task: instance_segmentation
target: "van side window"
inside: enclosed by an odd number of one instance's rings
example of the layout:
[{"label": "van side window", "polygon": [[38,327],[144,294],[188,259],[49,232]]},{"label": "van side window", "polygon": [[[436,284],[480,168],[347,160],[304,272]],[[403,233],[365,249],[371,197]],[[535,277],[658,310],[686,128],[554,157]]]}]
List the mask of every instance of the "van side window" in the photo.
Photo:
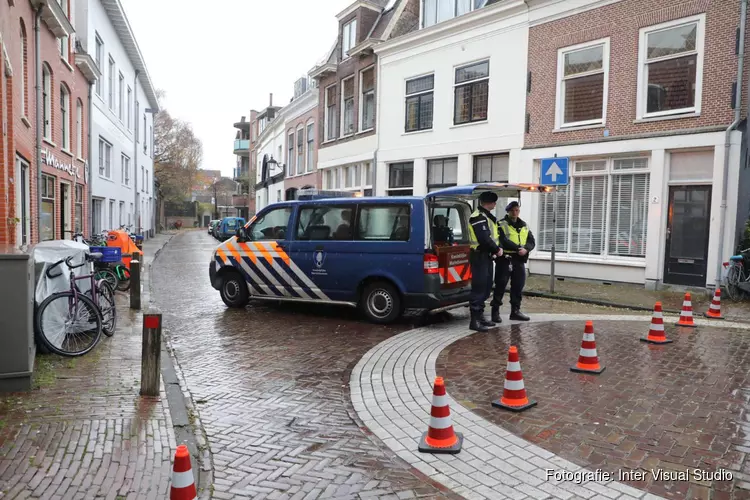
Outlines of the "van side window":
[{"label": "van side window", "polygon": [[361,240],[378,241],[408,241],[410,233],[410,205],[393,205],[383,206],[361,205],[360,212],[357,235],[357,239]]},{"label": "van side window", "polygon": [[296,236],[299,241],[312,241],[329,240],[340,241],[353,240],[353,217],[356,207],[352,205],[315,205],[301,207],[297,228]]},{"label": "van side window", "polygon": [[463,226],[469,215],[469,207],[462,204],[461,205],[445,206],[437,206],[432,209],[432,224],[433,240],[436,245],[450,245],[455,244],[468,243],[467,231]]},{"label": "van side window", "polygon": [[270,211],[256,220],[248,232],[252,241],[275,240],[284,240],[287,236],[287,230],[292,209],[291,207],[280,207]]}]

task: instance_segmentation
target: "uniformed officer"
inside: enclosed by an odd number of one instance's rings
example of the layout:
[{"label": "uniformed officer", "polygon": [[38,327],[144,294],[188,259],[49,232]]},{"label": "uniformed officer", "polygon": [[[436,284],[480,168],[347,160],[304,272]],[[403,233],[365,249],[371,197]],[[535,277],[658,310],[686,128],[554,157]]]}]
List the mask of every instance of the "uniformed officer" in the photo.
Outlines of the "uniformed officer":
[{"label": "uniformed officer", "polygon": [[510,299],[511,307],[510,320],[529,321],[529,317],[520,312],[522,294],[526,279],[525,265],[528,260],[528,255],[535,247],[535,239],[525,222],[519,218],[520,212],[520,204],[516,201],[512,201],[506,207],[507,215],[498,222],[500,246],[503,248],[505,257],[496,261],[494,297],[491,303],[491,315],[492,321],[500,322],[500,306],[509,280],[511,284]]},{"label": "uniformed officer", "polygon": [[470,300],[470,306],[471,316],[470,329],[482,332],[496,325],[484,317],[485,302],[490,297],[492,286],[492,260],[502,255],[503,250],[498,245],[499,240],[497,220],[491,212],[495,208],[498,196],[490,191],[480,194],[478,208],[471,214],[469,230],[471,247],[470,260],[472,276],[472,286]]}]

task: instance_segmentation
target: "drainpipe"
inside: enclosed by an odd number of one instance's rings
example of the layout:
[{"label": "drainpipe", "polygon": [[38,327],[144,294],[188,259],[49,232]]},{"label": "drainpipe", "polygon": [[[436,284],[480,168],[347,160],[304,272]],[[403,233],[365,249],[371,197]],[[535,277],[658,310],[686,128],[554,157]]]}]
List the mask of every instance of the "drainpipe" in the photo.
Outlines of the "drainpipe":
[{"label": "drainpipe", "polygon": [[[134,144],[133,169],[134,174],[133,176],[134,184],[133,182],[134,196],[134,208],[135,208],[133,225],[135,230],[135,234],[141,234],[139,219],[140,211],[138,195],[138,137],[134,137],[133,144]],[[136,101],[138,96],[137,87],[137,83],[140,72],[137,68],[135,71],[133,89],[134,94]],[[135,123],[139,123],[139,117],[135,117]],[[135,134],[135,125],[133,130]]]},{"label": "drainpipe", "polygon": [[730,142],[731,132],[737,127],[741,120],[741,101],[743,85],[743,70],[744,58],[745,36],[748,0],[742,0],[741,9],[737,79],[735,98],[734,116],[734,120],[730,126],[726,129],[725,136],[725,148],[721,197],[719,233],[718,255],[716,279],[716,289],[720,289],[722,282],[723,253],[724,251],[724,236],[726,220],[729,162]]},{"label": "drainpipe", "polygon": [[93,155],[92,140],[91,142],[92,135],[91,131],[93,120],[93,115],[92,108],[94,83],[89,83],[87,109],[88,118],[87,119],[87,159],[85,167],[88,171],[88,194],[87,198],[88,208],[88,217],[89,237],[92,237],[94,233],[93,220],[93,181],[94,177],[92,168],[91,167],[91,159]]},{"label": "drainpipe", "polygon": [[35,46],[34,56],[35,60],[36,108],[36,132],[35,137],[37,177],[37,218],[36,222],[37,228],[37,242],[42,242],[41,227],[41,207],[42,163],[41,158],[42,138],[43,124],[42,107],[41,103],[43,98],[42,93],[42,65],[40,53],[40,23],[42,11],[42,6],[36,10],[34,18]]}]

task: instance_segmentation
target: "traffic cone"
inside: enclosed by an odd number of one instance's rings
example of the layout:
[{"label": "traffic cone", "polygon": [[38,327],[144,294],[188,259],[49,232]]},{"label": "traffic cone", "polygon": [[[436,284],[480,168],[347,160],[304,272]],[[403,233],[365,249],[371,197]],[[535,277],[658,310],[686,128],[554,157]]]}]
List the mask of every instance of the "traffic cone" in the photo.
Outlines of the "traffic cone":
[{"label": "traffic cone", "polygon": [[601,374],[606,368],[600,365],[598,358],[594,333],[593,321],[586,322],[577,365],[569,369],[574,372],[584,373]]},{"label": "traffic cone", "polygon": [[654,344],[664,344],[674,342],[666,338],[664,328],[662,306],[661,302],[656,302],[649,331],[647,337],[642,338],[639,340]]},{"label": "traffic cone", "polygon": [[704,313],[705,317],[713,319],[724,319],[721,313],[721,288],[717,287],[713,298],[708,311]]},{"label": "traffic cone", "polygon": [[444,454],[458,454],[461,450],[463,439],[463,434],[454,431],[452,424],[449,406],[447,400],[445,385],[442,377],[436,377],[434,384],[433,398],[430,423],[427,432],[423,434],[418,446],[418,451],[423,453]]},{"label": "traffic cone", "polygon": [[516,412],[521,412],[536,405],[538,402],[528,399],[524,385],[523,376],[521,371],[519,354],[516,346],[510,346],[503,395],[499,400],[492,401],[492,405],[498,408],[510,410]]},{"label": "traffic cone", "polygon": [[685,293],[682,309],[679,320],[676,324],[679,326],[688,327],[695,327],[696,325],[694,324],[693,317],[691,299],[691,294],[689,292]]},{"label": "traffic cone", "polygon": [[179,445],[176,450],[171,483],[170,500],[193,500],[197,499],[197,493],[192,472],[189,453],[187,446],[183,445]]}]

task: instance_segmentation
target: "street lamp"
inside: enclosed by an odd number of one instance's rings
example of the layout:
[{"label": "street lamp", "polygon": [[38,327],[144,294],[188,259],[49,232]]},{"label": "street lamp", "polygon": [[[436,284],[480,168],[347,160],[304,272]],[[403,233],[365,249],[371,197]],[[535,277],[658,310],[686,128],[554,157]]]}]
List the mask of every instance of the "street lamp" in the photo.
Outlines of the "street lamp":
[{"label": "street lamp", "polygon": [[271,156],[267,163],[269,165],[270,169],[278,168],[282,170],[283,172],[284,164],[279,163]]}]

